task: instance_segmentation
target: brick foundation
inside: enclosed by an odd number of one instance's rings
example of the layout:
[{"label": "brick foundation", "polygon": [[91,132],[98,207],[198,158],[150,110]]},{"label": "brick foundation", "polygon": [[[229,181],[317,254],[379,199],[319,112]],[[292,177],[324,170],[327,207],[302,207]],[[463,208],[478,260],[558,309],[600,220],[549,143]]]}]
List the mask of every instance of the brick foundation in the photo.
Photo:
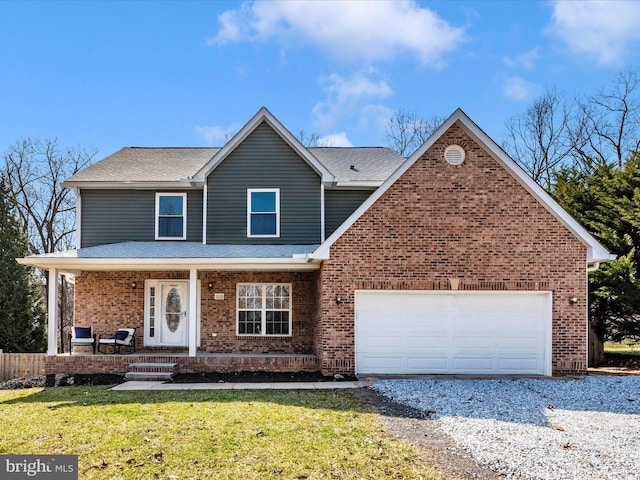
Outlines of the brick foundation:
[{"label": "brick foundation", "polygon": [[107,373],[124,375],[129,369],[129,364],[138,362],[151,363],[177,363],[179,367],[179,373],[190,373],[209,372],[228,373],[244,371],[295,372],[305,371],[314,372],[319,370],[318,361],[316,355],[266,355],[256,354],[234,355],[203,355],[195,357],[172,355],[142,355],[132,354],[130,355],[63,355],[46,357],[45,366],[46,374],[65,373],[94,374]]}]

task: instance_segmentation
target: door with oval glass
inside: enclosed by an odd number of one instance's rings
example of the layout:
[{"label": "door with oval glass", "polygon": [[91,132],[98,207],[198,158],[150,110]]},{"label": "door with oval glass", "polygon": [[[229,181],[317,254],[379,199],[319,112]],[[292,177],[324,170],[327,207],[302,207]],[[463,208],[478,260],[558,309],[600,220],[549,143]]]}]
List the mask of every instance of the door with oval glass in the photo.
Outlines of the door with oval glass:
[{"label": "door with oval glass", "polygon": [[188,339],[188,281],[160,282],[160,307],[161,311],[160,320],[160,343],[163,345],[180,346],[186,346]]}]

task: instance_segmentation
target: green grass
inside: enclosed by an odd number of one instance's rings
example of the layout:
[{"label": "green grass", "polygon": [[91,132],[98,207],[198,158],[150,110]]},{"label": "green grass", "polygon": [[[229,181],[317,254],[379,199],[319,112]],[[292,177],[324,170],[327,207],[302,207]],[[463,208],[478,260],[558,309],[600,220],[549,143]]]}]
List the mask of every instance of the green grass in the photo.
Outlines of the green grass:
[{"label": "green grass", "polygon": [[605,353],[622,354],[629,355],[640,355],[640,344],[632,344],[625,342],[605,342],[604,347]]},{"label": "green grass", "polygon": [[0,391],[0,454],[78,454],[81,479],[370,479],[435,479],[440,477],[422,461],[416,450],[384,432],[373,407],[346,391],[206,391],[114,392],[105,387],[68,387],[64,388]]}]

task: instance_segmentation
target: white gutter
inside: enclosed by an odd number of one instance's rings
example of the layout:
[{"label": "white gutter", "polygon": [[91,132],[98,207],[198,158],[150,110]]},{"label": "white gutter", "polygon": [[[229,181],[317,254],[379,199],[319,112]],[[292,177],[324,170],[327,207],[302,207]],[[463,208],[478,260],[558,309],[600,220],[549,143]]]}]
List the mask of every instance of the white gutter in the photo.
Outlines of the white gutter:
[{"label": "white gutter", "polygon": [[266,270],[270,271],[281,270],[310,271],[320,268],[320,263],[312,262],[313,258],[308,255],[296,256],[290,258],[110,258],[44,257],[29,257],[17,259],[18,263],[45,269],[56,268],[62,270],[74,272],[90,270],[186,270],[194,269],[205,270],[252,270],[257,271]]},{"label": "white gutter", "polygon": [[191,179],[183,181],[182,180],[172,181],[85,181],[66,181],[61,184],[64,188],[97,189],[166,189],[171,188],[184,190],[185,189],[201,189],[204,184]]}]

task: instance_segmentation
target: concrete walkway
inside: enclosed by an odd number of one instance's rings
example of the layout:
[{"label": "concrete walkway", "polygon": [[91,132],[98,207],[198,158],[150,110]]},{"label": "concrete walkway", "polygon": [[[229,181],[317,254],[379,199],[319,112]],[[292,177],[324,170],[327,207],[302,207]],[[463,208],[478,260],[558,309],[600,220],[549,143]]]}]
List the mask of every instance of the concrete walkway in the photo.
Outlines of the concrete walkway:
[{"label": "concrete walkway", "polygon": [[374,383],[370,381],[351,381],[329,382],[292,382],[270,383],[229,383],[225,382],[217,383],[167,383],[160,381],[128,381],[112,388],[111,390],[120,391],[158,391],[181,390],[259,390],[264,389],[301,390],[318,390],[341,389],[350,389],[366,387]]}]

